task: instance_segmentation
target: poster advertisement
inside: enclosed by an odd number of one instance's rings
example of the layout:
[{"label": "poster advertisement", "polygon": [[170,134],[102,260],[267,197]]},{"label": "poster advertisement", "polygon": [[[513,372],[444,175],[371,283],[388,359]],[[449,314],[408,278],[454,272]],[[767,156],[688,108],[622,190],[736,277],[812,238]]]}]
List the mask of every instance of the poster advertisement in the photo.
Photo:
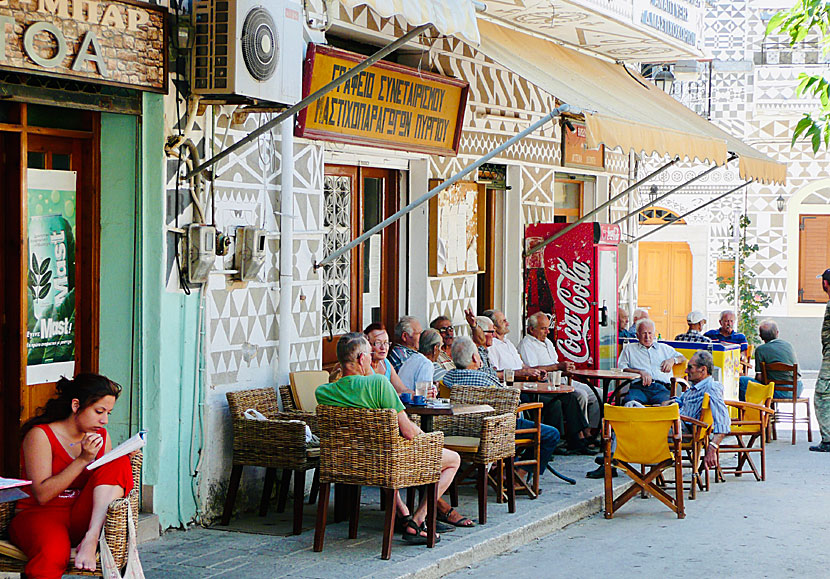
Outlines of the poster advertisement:
[{"label": "poster advertisement", "polygon": [[28,187],[28,270],[27,385],[56,381],[62,376],[74,376],[75,354],[75,295],[76,173],[71,171],[54,171],[31,169],[27,170]]}]

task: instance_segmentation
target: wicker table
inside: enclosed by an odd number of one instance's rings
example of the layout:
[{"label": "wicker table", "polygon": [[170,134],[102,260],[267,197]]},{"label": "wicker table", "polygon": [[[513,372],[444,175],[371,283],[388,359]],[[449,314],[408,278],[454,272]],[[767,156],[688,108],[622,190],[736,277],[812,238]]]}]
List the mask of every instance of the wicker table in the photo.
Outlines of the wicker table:
[{"label": "wicker table", "polygon": [[[616,369],[609,370],[597,369],[577,369],[570,372],[574,379],[583,379],[592,389],[599,403],[601,413],[604,414],[604,405],[608,398],[610,387],[613,382],[618,382],[615,388],[616,398],[618,399],[623,387],[632,380],[640,378],[640,375],[632,372],[627,372]],[[602,386],[602,396],[600,397],[598,390],[593,384],[594,381],[600,382]]]},{"label": "wicker table", "polygon": [[448,416],[470,414],[493,412],[495,408],[486,404],[453,404],[438,406],[405,404],[405,410],[409,415],[421,415],[421,430],[426,433],[433,431],[434,416]]}]

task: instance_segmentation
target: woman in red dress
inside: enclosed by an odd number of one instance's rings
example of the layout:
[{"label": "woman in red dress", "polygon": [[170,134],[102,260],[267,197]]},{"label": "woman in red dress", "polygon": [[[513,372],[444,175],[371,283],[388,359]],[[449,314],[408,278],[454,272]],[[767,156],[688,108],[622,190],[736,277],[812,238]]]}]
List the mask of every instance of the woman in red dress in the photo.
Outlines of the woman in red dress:
[{"label": "woman in red dress", "polygon": [[27,578],[59,579],[70,561],[72,547],[76,545],[75,568],[83,570],[95,571],[98,541],[106,516],[108,505],[114,500],[122,497],[132,489],[133,481],[129,457],[123,456],[91,471],[85,468],[93,461],[112,449],[112,443],[104,427],[121,390],[119,385],[103,376],[89,373],[77,375],[73,381],[62,377],[57,384],[57,396],[49,400],[36,416],[24,424],[22,451],[25,478],[33,480],[31,486],[24,489],[31,497],[18,501],[16,514],[9,526],[10,539],[29,557],[24,571]]}]

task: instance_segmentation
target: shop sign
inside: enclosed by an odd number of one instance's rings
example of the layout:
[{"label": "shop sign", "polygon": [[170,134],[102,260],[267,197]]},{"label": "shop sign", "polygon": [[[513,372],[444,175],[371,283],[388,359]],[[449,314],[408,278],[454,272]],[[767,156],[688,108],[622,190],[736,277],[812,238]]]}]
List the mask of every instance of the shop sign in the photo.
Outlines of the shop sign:
[{"label": "shop sign", "polygon": [[699,33],[702,28],[702,0],[635,0],[635,23],[661,32],[689,46],[697,48],[699,42]]},{"label": "shop sign", "polygon": [[164,8],[128,0],[0,0],[0,69],[20,70],[36,74],[80,79],[92,82],[126,86],[156,92],[166,92],[166,13]]},{"label": "shop sign", "polygon": [[569,129],[567,124],[562,124],[563,143],[562,158],[562,162],[563,166],[585,167],[604,169],[604,144],[597,148],[589,148],[587,145],[586,132],[586,128],[584,124],[572,122],[573,130]]},{"label": "shop sign", "polygon": [[[457,155],[469,87],[467,82],[383,61],[372,66],[330,92],[302,111],[298,117],[296,135],[301,137],[448,156]],[[364,56],[321,45],[309,44],[305,63],[303,97],[308,96],[343,74],[365,59]]]}]

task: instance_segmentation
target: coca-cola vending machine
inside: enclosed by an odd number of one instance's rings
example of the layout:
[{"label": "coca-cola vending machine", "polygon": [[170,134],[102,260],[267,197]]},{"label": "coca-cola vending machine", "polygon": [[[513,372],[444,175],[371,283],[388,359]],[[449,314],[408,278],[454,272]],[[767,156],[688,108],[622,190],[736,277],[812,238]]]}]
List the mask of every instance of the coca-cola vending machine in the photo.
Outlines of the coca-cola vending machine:
[{"label": "coca-cola vending machine", "polygon": [[[583,223],[538,251],[527,257],[525,267],[526,317],[540,310],[553,315],[549,339],[556,345],[560,361],[572,360],[578,368],[609,369],[617,366],[618,250],[621,235],[620,226],[596,223]],[[528,225],[525,231],[525,248],[530,249],[569,225],[565,222]]]}]

